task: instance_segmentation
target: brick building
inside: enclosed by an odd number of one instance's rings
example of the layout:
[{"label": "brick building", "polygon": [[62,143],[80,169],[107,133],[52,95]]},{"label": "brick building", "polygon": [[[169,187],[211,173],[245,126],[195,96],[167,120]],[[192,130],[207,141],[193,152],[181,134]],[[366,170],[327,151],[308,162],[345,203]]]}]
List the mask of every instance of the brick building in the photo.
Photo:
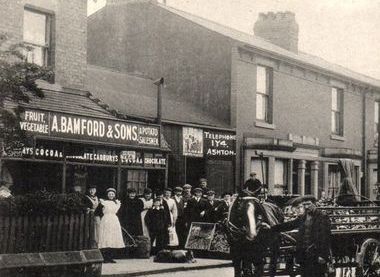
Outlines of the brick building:
[{"label": "brick building", "polygon": [[318,196],[323,190],[333,197],[336,193],[342,177],[337,165],[340,159],[348,159],[353,163],[352,178],[358,191],[362,194],[373,198],[375,190],[373,181],[374,159],[369,151],[373,149],[375,137],[375,106],[379,98],[380,81],[349,70],[298,50],[298,25],[293,14],[288,12],[260,14],[254,28],[255,35],[241,32],[153,1],[136,1],[108,0],[106,6],[89,17],[88,28],[88,63],[127,72],[138,72],[151,77],[164,76],[169,91],[206,111],[237,132],[235,184],[241,184],[248,176],[250,171],[256,171],[261,179],[267,183],[272,194],[295,193],[299,194],[312,193]]},{"label": "brick building", "polygon": [[[141,192],[142,188],[140,182],[136,177],[140,170],[152,172],[152,176],[164,176],[151,181],[164,187],[165,172],[167,172],[167,153],[169,149],[159,125],[126,117],[115,112],[85,89],[87,77],[87,0],[50,1],[30,0],[1,1],[0,20],[0,32],[8,37],[5,47],[17,43],[24,43],[32,47],[31,51],[25,52],[27,61],[52,68],[55,74],[53,83],[38,81],[39,86],[45,94],[44,98],[32,97],[29,103],[18,103],[25,109],[21,116],[20,129],[26,131],[27,139],[14,142],[0,141],[0,177],[13,184],[12,193],[19,194],[44,189],[63,192],[75,189],[84,189],[90,184],[96,184],[101,195],[109,187],[116,187],[120,193],[125,191],[126,186],[135,187]],[[17,104],[7,99],[1,109],[13,109]]]}]

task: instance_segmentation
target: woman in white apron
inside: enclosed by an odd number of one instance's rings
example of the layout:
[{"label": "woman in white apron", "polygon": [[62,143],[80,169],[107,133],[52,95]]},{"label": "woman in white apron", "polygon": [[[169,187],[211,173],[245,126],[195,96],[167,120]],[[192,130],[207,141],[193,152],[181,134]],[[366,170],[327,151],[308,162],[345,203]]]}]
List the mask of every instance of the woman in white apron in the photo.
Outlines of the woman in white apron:
[{"label": "woman in white apron", "polygon": [[116,263],[113,259],[115,256],[115,249],[125,248],[125,245],[123,239],[121,227],[119,220],[116,214],[118,211],[121,205],[120,201],[116,199],[116,191],[113,187],[106,190],[108,200],[99,199],[102,206],[103,216],[100,221],[99,234],[99,241],[98,246],[101,250],[104,258],[104,263]]}]

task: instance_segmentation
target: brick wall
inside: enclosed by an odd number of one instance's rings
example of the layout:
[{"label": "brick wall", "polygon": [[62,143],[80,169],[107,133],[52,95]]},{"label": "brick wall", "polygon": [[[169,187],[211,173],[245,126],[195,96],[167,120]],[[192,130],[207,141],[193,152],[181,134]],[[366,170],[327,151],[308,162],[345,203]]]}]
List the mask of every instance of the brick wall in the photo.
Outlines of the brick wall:
[{"label": "brick wall", "polygon": [[86,58],[87,54],[86,50],[87,16],[87,0],[68,0],[64,1],[54,0],[0,0],[1,9],[0,10],[0,32],[6,32],[11,39],[9,42],[14,43],[21,42],[23,38],[23,14],[24,6],[27,5],[52,15],[53,19],[52,41],[53,45],[53,63],[55,74],[55,81],[65,87],[78,88],[83,88],[86,71]]},{"label": "brick wall", "polygon": [[224,37],[195,24],[151,3],[136,3],[125,5],[109,5],[103,10],[90,17],[88,27],[88,63],[114,68],[124,71],[140,72],[152,78],[164,77],[168,90],[175,91],[179,97],[187,99],[220,119],[229,122],[230,114],[230,42]]}]

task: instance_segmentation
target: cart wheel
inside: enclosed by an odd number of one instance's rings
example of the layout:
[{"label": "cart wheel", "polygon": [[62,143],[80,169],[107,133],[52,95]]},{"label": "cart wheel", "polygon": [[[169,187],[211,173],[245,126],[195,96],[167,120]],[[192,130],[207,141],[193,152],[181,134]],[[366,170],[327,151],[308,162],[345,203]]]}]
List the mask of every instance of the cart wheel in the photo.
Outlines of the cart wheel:
[{"label": "cart wheel", "polygon": [[358,270],[359,276],[368,277],[376,277],[380,276],[380,241],[371,238],[366,240],[362,245],[360,251],[357,255]]}]

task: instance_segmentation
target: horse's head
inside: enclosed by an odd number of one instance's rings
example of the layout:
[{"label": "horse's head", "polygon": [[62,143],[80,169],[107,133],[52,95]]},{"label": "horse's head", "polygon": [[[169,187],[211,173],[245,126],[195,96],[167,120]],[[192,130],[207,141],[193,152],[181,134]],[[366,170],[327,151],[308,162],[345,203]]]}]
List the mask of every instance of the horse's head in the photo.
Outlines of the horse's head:
[{"label": "horse's head", "polygon": [[258,201],[255,197],[240,197],[235,200],[229,212],[229,221],[235,229],[239,229],[239,230],[244,232],[245,237],[250,241],[252,241],[256,238],[257,234],[258,211],[257,207]]}]

